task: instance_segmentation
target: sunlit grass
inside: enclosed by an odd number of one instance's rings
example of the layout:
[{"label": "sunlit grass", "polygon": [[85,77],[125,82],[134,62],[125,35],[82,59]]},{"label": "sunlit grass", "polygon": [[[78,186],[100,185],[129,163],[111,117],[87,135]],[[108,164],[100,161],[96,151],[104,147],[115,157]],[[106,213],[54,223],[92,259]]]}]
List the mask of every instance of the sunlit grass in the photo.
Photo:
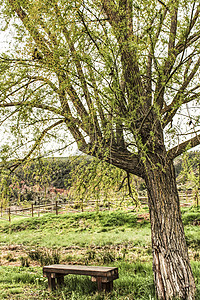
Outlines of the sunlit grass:
[{"label": "sunlit grass", "polygon": [[[0,291],[1,289],[0,299],[47,299],[92,300],[102,299],[107,300],[125,299],[130,300],[141,300],[156,299],[155,296],[153,281],[153,275],[151,263],[142,263],[140,261],[133,263],[122,262],[113,264],[119,268],[119,279],[114,281],[114,291],[106,295],[98,293],[96,284],[92,282],[88,276],[75,276],[69,275],[65,277],[65,284],[62,288],[52,292],[48,292],[47,287],[47,280],[43,277],[41,268],[1,267],[0,274]],[[197,299],[200,299],[200,286],[199,282],[200,274],[200,262],[192,262],[192,266],[197,286]]]},{"label": "sunlit grass", "polygon": [[[48,292],[47,287],[47,279],[42,276],[42,267],[22,267],[0,266],[0,299],[39,299],[100,300],[114,300],[118,299],[135,300],[156,300],[155,296],[153,280],[150,229],[150,225],[148,221],[137,222],[137,214],[131,213],[118,212],[90,213],[82,213],[57,215],[49,214],[40,217],[28,218],[24,219],[20,218],[13,219],[12,223],[4,222],[0,222],[0,241],[1,245],[24,245],[25,253],[26,258],[31,261],[29,254],[32,248],[36,251],[42,251],[40,262],[48,258],[49,249],[58,249],[61,255],[60,258],[62,263],[72,263],[98,265],[107,265],[119,267],[119,279],[114,282],[114,288],[113,292],[107,295],[98,293],[96,284],[91,282],[90,278],[86,276],[65,276],[65,286],[61,289],[54,292]],[[191,262],[195,278],[197,289],[197,299],[200,299],[200,226],[193,226],[194,221],[199,220],[200,213],[197,209],[189,210],[184,209],[183,214],[183,221],[185,225],[186,238],[189,246],[190,253],[195,261]],[[67,253],[62,254],[63,249],[71,249]]]},{"label": "sunlit grass", "polygon": [[51,246],[64,247],[75,245],[84,246],[93,244],[96,245],[100,245],[125,243],[125,242],[143,246],[150,243],[150,225],[142,226],[137,223],[135,214],[126,214],[122,212],[118,213],[102,213],[100,214],[92,213],[68,214],[60,216],[47,215],[40,218],[32,218],[13,222],[10,226],[7,224],[0,227],[1,232],[0,239],[0,243],[10,244],[11,243],[27,245],[38,245],[46,247],[53,247]]}]

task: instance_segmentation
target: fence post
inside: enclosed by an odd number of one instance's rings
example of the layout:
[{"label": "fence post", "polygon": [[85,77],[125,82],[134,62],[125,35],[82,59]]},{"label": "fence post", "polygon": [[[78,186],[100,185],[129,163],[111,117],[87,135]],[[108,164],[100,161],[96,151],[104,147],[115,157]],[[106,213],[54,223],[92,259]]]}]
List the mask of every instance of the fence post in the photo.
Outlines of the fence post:
[{"label": "fence post", "polygon": [[11,222],[11,211],[9,206],[8,211],[9,222]]},{"label": "fence post", "polygon": [[56,202],[55,207],[56,211],[56,215],[58,215],[58,210],[57,199]]},{"label": "fence post", "polygon": [[32,218],[34,214],[33,205],[33,204],[31,204],[31,212]]}]

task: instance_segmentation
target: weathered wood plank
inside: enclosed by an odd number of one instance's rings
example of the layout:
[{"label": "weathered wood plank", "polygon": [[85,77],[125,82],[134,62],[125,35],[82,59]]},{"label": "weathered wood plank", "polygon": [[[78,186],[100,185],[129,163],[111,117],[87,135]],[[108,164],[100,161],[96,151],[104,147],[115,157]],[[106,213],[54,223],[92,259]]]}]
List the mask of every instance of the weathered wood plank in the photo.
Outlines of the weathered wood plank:
[{"label": "weathered wood plank", "polygon": [[100,276],[107,277],[111,277],[118,274],[118,268],[114,267],[106,267],[92,266],[72,265],[51,265],[49,266],[44,266],[43,268],[43,272],[46,273],[51,273],[70,274],[82,275],[95,276],[95,277]]}]

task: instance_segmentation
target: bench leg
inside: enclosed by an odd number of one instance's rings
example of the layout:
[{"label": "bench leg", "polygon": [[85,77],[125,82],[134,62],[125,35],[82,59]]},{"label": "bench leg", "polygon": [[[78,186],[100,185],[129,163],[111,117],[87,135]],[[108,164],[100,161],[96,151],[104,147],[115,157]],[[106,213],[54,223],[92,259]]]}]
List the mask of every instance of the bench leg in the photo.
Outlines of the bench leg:
[{"label": "bench leg", "polygon": [[100,277],[98,277],[96,278],[98,291],[101,292],[102,290],[102,278]]},{"label": "bench leg", "polygon": [[64,284],[64,276],[60,275],[62,276],[57,277],[57,283],[60,287],[61,286]]},{"label": "bench leg", "polygon": [[104,290],[106,292],[111,292],[113,289],[113,281],[107,282],[102,282],[102,278],[101,277],[97,277],[97,283],[98,291],[100,291],[100,292]]},{"label": "bench leg", "polygon": [[111,292],[113,289],[113,281],[109,281],[111,282],[103,283],[102,281],[102,289],[106,292]]},{"label": "bench leg", "polygon": [[51,275],[52,274],[48,274],[47,278],[48,276],[48,290],[50,291],[55,290],[56,286],[55,285],[55,278],[52,278]]}]

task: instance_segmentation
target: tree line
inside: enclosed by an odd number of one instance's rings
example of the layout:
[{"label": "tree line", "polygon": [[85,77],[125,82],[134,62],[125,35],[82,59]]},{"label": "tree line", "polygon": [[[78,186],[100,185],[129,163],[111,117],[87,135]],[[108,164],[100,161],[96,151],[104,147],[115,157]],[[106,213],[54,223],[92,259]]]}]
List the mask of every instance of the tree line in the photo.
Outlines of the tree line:
[{"label": "tree line", "polygon": [[[92,157],[85,155],[79,155],[81,156],[61,157],[53,157],[34,160],[24,165],[17,168],[14,173],[8,174],[3,173],[0,175],[1,189],[1,193],[11,201],[18,199],[23,202],[24,200],[29,201],[33,201],[34,188],[38,187],[40,191],[55,188],[54,191],[61,190],[68,190],[71,195],[81,198],[82,197],[87,198],[98,197],[112,192],[113,197],[119,197],[119,191],[121,191],[120,197],[135,195],[134,196],[137,203],[137,194],[145,191],[146,196],[146,189],[144,181],[139,179],[135,176],[132,176],[128,179],[126,172],[121,171],[115,167],[112,167],[105,163],[103,165]],[[197,150],[196,152],[188,152],[176,159],[175,164],[175,171],[178,184],[182,186],[181,189],[187,190],[188,187],[197,187],[199,183],[199,174],[200,154]],[[133,191],[129,188],[130,180],[134,187]],[[123,193],[123,187],[127,191]]]}]

